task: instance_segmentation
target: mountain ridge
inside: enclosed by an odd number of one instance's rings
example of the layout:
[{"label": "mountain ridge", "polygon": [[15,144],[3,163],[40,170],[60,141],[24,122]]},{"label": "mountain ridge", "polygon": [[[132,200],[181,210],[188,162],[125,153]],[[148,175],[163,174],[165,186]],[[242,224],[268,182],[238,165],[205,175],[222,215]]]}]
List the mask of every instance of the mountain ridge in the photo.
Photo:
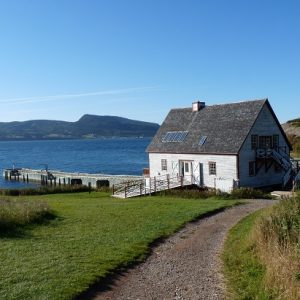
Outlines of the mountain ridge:
[{"label": "mountain ridge", "polygon": [[85,138],[118,137],[153,137],[159,127],[159,124],[149,122],[134,120],[117,116],[102,116],[89,114],[85,114],[75,122],[43,119],[36,120],[5,122],[0,122],[0,140],[21,140],[54,139],[81,139]]}]

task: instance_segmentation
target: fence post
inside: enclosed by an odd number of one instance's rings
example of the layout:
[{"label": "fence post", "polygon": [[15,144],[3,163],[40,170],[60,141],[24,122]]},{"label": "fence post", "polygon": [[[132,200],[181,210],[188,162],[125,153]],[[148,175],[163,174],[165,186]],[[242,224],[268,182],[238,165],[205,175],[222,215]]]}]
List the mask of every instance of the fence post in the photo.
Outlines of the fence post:
[{"label": "fence post", "polygon": [[154,192],[156,192],[156,177],[154,177]]},{"label": "fence post", "polygon": [[115,185],[113,183],[112,189],[112,193],[114,196],[115,189]]},{"label": "fence post", "polygon": [[181,188],[183,185],[183,175],[182,177],[181,175],[180,180]]},{"label": "fence post", "polygon": [[140,197],[142,194],[142,183],[140,183]]},{"label": "fence post", "polygon": [[125,189],[124,194],[125,198],[127,198],[127,182],[125,185]]},{"label": "fence post", "polygon": [[151,187],[152,189],[151,182],[151,178],[150,176],[149,185],[149,190],[150,188],[149,192],[151,196]]},{"label": "fence post", "polygon": [[146,179],[144,179],[144,193],[146,196]]},{"label": "fence post", "polygon": [[171,175],[167,174],[167,188],[169,191],[170,187],[170,176]]}]

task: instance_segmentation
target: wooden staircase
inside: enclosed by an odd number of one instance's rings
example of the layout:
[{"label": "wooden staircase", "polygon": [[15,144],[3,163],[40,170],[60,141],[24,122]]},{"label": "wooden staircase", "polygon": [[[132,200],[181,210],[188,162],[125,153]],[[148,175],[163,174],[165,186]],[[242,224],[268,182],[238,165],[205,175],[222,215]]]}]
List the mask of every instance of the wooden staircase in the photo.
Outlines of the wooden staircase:
[{"label": "wooden staircase", "polygon": [[284,177],[283,175],[282,181],[283,187],[286,187],[289,182],[294,179],[296,175],[300,170],[299,165],[299,161],[295,160],[286,153],[282,148],[279,147],[275,149],[257,149],[256,157],[260,159],[266,159],[270,158],[274,160],[277,164],[281,166],[282,169],[286,171]]},{"label": "wooden staircase", "polygon": [[146,195],[149,195],[156,192],[167,190],[179,187],[187,186],[193,184],[194,180],[193,175],[187,178],[182,176],[175,176],[171,177],[170,175],[162,175],[164,176],[151,177],[143,179],[144,180],[130,181],[126,182],[113,186],[113,197],[120,198],[128,198]]}]

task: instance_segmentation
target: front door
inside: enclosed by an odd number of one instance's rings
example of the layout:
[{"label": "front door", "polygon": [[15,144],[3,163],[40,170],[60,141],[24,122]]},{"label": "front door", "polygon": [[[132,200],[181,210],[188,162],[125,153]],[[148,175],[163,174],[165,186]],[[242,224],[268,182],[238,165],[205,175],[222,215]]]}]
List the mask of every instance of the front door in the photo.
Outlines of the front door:
[{"label": "front door", "polygon": [[181,161],[181,174],[184,178],[184,179],[189,181],[192,180],[192,162],[190,161]]}]

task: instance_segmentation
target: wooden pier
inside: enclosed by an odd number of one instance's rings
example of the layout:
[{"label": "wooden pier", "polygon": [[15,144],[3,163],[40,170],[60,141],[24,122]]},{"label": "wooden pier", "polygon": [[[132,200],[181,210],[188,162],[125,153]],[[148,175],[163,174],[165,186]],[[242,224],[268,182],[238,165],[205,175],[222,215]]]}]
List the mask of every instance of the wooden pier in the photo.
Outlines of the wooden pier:
[{"label": "wooden pier", "polygon": [[6,180],[28,182],[33,182],[38,183],[42,185],[77,185],[75,184],[90,186],[94,188],[107,187],[111,187],[125,182],[138,180],[142,180],[144,176],[122,175],[94,174],[84,173],[74,173],[64,172],[53,170],[38,170],[23,168],[18,169],[5,169],[3,172],[3,176]]}]

